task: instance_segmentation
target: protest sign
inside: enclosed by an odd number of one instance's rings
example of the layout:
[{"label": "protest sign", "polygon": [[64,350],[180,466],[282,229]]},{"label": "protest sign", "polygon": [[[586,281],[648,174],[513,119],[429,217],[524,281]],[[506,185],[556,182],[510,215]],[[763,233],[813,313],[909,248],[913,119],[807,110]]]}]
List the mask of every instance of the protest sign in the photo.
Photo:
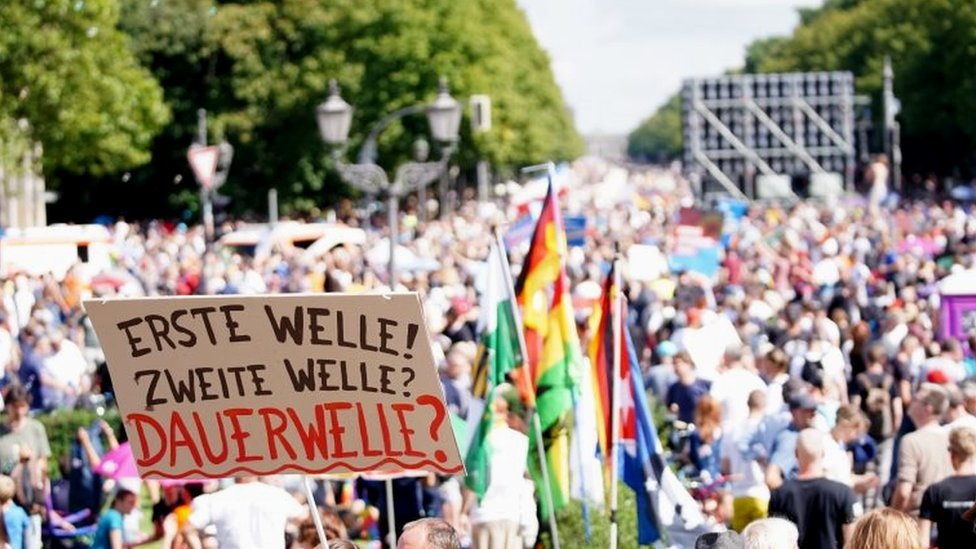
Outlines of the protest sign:
[{"label": "protest sign", "polygon": [[723,223],[723,215],[717,212],[705,212],[691,208],[683,208],[679,213],[678,222],[674,228],[672,244],[668,259],[671,271],[693,271],[711,278],[716,276],[720,268],[721,250],[720,240]]},{"label": "protest sign", "polygon": [[564,215],[563,222],[568,246],[573,247],[584,247],[586,238],[588,222],[586,216],[582,216]]},{"label": "protest sign", "polygon": [[437,374],[417,294],[347,295],[332,294],[169,298],[85,301],[85,306],[104,350],[123,419],[142,477],[217,477],[286,473],[394,472],[420,469],[455,475],[463,469]]}]

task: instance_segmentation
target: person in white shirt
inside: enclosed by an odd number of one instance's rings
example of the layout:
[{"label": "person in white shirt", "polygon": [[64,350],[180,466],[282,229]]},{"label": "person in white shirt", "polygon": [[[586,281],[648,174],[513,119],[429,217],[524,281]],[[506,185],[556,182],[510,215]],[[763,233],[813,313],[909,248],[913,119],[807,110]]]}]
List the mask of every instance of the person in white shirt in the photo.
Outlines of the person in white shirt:
[{"label": "person in white shirt", "polygon": [[737,424],[745,420],[749,414],[747,402],[751,392],[757,390],[765,392],[767,387],[758,374],[747,369],[743,363],[743,354],[746,348],[741,345],[729,347],[726,351],[724,357],[725,367],[711,384],[710,395],[720,403],[722,414],[722,424],[726,431],[731,426]]},{"label": "person in white shirt", "polygon": [[879,477],[873,472],[857,475],[853,474],[853,462],[851,454],[847,451],[847,444],[856,439],[862,432],[867,430],[869,422],[863,412],[855,405],[844,405],[837,410],[836,420],[829,437],[825,437],[824,465],[826,478],[842,483],[854,489],[856,493],[860,494],[872,488],[877,488],[880,483]]},{"label": "person in white shirt", "polygon": [[785,403],[783,395],[783,386],[789,381],[790,377],[788,372],[789,366],[789,357],[780,348],[773,348],[766,355],[763,361],[765,378],[769,384],[766,393],[766,412],[770,414],[778,413],[785,408]]},{"label": "person in white shirt", "polygon": [[214,493],[201,495],[193,501],[191,513],[183,532],[191,549],[201,549],[202,545],[198,532],[211,525],[216,526],[216,539],[220,549],[285,549],[285,530],[288,522],[298,522],[308,516],[308,509],[299,503],[296,499],[280,488],[269,485],[252,476],[238,478],[235,484]]},{"label": "person in white shirt", "polygon": [[520,533],[523,511],[521,503],[525,489],[526,460],[529,449],[528,437],[509,425],[509,406],[505,396],[515,391],[509,384],[502,384],[495,388],[493,402],[494,422],[488,435],[489,446],[491,450],[488,466],[488,484],[481,501],[476,501],[474,492],[466,492],[464,514],[469,512],[472,526],[472,549],[523,549],[523,543]]},{"label": "person in white shirt", "polygon": [[940,354],[925,361],[922,366],[919,378],[923,381],[927,380],[929,375],[937,371],[941,371],[948,379],[954,383],[960,383],[966,376],[966,371],[963,361],[963,351],[960,342],[954,338],[950,338],[942,345]]},{"label": "person in white shirt", "polygon": [[733,425],[728,435],[723,438],[721,467],[723,474],[731,477],[731,494],[733,498],[733,511],[731,526],[735,531],[740,532],[751,522],[764,518],[767,514],[770,492],[766,485],[762,468],[756,459],[747,456],[750,444],[760,427],[766,407],[765,391],[757,390],[749,394],[747,402],[749,413],[746,421]]}]

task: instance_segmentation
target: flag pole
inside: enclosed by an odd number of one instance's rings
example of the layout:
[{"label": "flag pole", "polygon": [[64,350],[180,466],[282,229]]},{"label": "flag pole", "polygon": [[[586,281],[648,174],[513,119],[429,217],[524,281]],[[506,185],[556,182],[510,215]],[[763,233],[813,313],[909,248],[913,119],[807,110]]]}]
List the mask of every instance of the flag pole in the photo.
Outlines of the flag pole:
[{"label": "flag pole", "polygon": [[[583,449],[581,443],[576,444],[579,463],[580,481],[580,485],[582,496],[582,517],[584,525],[584,535],[587,542],[591,542],[592,534],[590,520],[588,493],[586,487],[586,474]],[[579,418],[579,408],[576,390],[572,390],[572,402],[574,418],[574,429],[580,425]]]},{"label": "flag pole", "polygon": [[321,515],[318,510],[310,484],[310,480],[307,475],[302,475],[302,484],[313,523],[322,549],[329,549],[329,543],[322,522]]},{"label": "flag pole", "polygon": [[611,460],[610,467],[611,475],[610,498],[610,549],[616,549],[618,545],[618,524],[617,519],[620,436],[621,426],[620,410],[621,400],[621,379],[622,349],[621,341],[623,328],[621,324],[622,318],[622,299],[621,276],[618,258],[615,253],[613,264],[613,284],[611,288],[613,333],[613,371],[611,424],[612,438],[610,454]]},{"label": "flag pole", "polygon": [[[527,349],[521,315],[518,306],[508,259],[504,244],[496,227],[494,231],[495,244],[498,248],[504,274],[509,300],[511,304],[513,317],[515,321],[520,351],[524,367],[528,375],[521,376],[523,381],[525,394],[532,394],[532,390],[529,370],[527,362]],[[527,413],[530,417],[540,463],[540,467],[545,487],[544,494],[548,502],[548,519],[553,549],[560,549],[557,523],[555,517],[554,502],[545,452],[540,419],[533,405],[528,408]]]},{"label": "flag pole", "polygon": [[394,494],[392,480],[392,478],[385,479],[386,510],[388,525],[388,542],[390,548],[396,547],[397,542],[397,538],[395,517]]}]

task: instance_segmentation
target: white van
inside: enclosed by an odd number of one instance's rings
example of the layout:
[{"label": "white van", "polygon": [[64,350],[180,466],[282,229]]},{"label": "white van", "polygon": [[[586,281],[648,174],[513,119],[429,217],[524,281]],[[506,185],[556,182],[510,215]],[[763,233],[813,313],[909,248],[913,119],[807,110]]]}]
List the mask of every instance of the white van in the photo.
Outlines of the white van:
[{"label": "white van", "polygon": [[51,273],[59,280],[63,279],[66,273],[73,265],[80,263],[92,274],[111,268],[111,253],[113,242],[111,234],[106,227],[99,225],[71,225],[60,224],[44,227],[38,227],[23,229],[8,229],[0,235],[0,276],[8,277],[21,272],[36,276]]}]

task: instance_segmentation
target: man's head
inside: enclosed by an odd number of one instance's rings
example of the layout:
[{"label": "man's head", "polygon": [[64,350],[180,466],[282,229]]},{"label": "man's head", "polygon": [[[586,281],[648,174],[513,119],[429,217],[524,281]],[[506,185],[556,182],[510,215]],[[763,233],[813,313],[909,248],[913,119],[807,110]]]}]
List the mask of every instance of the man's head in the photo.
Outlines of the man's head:
[{"label": "man's head", "polygon": [[844,405],[837,409],[835,424],[832,432],[838,441],[847,444],[859,436],[866,418],[858,406],[850,405]]},{"label": "man's head", "polygon": [[796,454],[799,470],[803,472],[820,469],[817,465],[822,461],[824,454],[824,447],[823,434],[815,429],[808,428],[801,431],[798,436],[796,444]]},{"label": "man's head", "polygon": [[675,371],[679,378],[694,378],[695,369],[694,364],[690,356],[687,352],[681,351],[676,354],[673,358],[673,362]]},{"label": "man's head", "polygon": [[453,345],[446,358],[446,365],[445,372],[448,377],[454,380],[459,379],[465,375],[470,374],[472,365],[470,359],[463,349],[457,345]]},{"label": "man's head", "polygon": [[867,361],[870,366],[878,365],[879,366],[883,366],[887,360],[887,353],[883,345],[879,343],[870,346],[867,352]]},{"label": "man's head", "polygon": [[949,338],[945,343],[942,349],[942,355],[957,362],[963,361],[964,356],[963,349],[961,344],[956,338]]},{"label": "man's head", "polygon": [[456,532],[445,520],[436,518],[426,518],[411,522],[405,525],[397,545],[397,549],[460,549],[460,542]]},{"label": "man's head", "polygon": [[798,528],[791,522],[782,518],[767,518],[750,523],[743,531],[744,545],[745,549],[796,549],[798,545]]},{"label": "man's head", "polygon": [[739,549],[744,548],[743,539],[737,532],[730,530],[720,532],[711,532],[700,535],[696,540],[695,545],[695,549]]},{"label": "man's head", "polygon": [[792,417],[793,425],[797,430],[803,430],[812,426],[817,410],[817,403],[813,397],[806,393],[800,393],[795,395],[790,399],[789,406]]},{"label": "man's head", "polygon": [[908,409],[908,413],[915,425],[921,427],[938,421],[948,408],[948,394],[944,388],[939,385],[931,383],[923,383],[920,388],[916,396],[912,401]]},{"label": "man's head", "polygon": [[724,366],[729,369],[740,367],[743,365],[744,355],[744,346],[740,345],[730,345],[725,350],[723,359],[724,361]]},{"label": "man's head", "polygon": [[123,515],[126,515],[132,512],[136,507],[138,500],[137,495],[128,489],[122,488],[117,492],[113,501],[113,507]]},{"label": "man's head", "polygon": [[954,469],[958,469],[963,465],[971,461],[976,455],[976,430],[966,427],[957,427],[950,432],[948,449],[951,461]]},{"label": "man's head", "polygon": [[966,412],[972,415],[976,415],[976,382],[968,381],[961,386],[964,409],[965,408]]},{"label": "man's head", "polygon": [[4,399],[5,408],[8,418],[13,421],[18,421],[26,417],[29,410],[30,400],[30,394],[22,385],[13,385],[8,391]]},{"label": "man's head", "polygon": [[780,374],[787,372],[789,364],[789,357],[784,351],[778,348],[774,348],[766,354],[765,359],[766,375],[771,379]]}]

